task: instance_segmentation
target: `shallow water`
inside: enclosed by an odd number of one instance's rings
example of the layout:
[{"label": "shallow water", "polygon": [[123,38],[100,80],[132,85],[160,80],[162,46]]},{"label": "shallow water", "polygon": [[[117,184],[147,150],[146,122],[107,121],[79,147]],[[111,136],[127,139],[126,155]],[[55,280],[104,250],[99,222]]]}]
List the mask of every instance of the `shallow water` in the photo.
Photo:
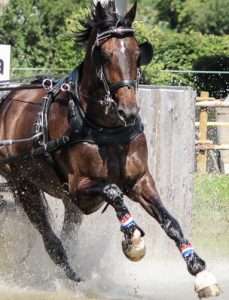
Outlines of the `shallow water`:
[{"label": "shallow water", "polygon": [[[188,275],[182,264],[164,260],[164,262],[155,262],[153,271],[146,272],[142,269],[135,273],[131,272],[127,276],[113,282],[99,276],[95,276],[93,280],[92,279],[87,281],[83,284],[79,284],[77,288],[69,285],[67,288],[66,284],[56,281],[56,288],[51,291],[39,289],[33,289],[28,287],[24,288],[20,288],[9,286],[7,288],[6,284],[0,285],[0,299],[3,300],[19,299],[24,300],[55,300],[63,299],[68,300],[107,299],[120,300],[125,299],[164,300],[168,299],[181,300],[191,300],[198,299],[193,289],[193,278]],[[228,300],[229,290],[228,280],[229,268],[224,265],[228,265],[229,261],[211,261],[210,270],[216,275],[224,294],[216,299]]]},{"label": "shallow water", "polygon": [[[194,278],[187,272],[185,264],[173,243],[165,235],[156,223],[142,211],[140,214],[134,204],[131,209],[139,224],[144,224],[143,228],[146,233],[147,256],[140,262],[136,263],[128,261],[122,253],[121,248],[122,235],[113,210],[109,208],[104,215],[100,211],[90,216],[86,217],[79,232],[78,238],[73,235],[65,244],[74,269],[79,270],[85,278],[85,282],[76,285],[66,278],[65,274],[52,263],[44,249],[41,237],[31,225],[23,211],[13,205],[0,213],[0,238],[1,242],[0,249],[0,300],[76,300],[100,299],[127,300],[137,299],[150,300],[192,300],[197,299],[194,289]],[[207,262],[209,271],[213,272],[225,294],[216,299],[223,300],[229,300],[229,256],[227,251],[220,252],[219,247],[214,246],[220,244],[228,233],[227,228],[223,227],[214,231],[214,224],[211,231],[212,236],[207,239],[203,239],[203,243],[194,240],[198,247],[197,251]],[[55,207],[56,202],[52,199],[50,203],[56,223],[54,229],[58,235],[63,217],[61,213],[61,206]],[[201,232],[198,232],[198,239],[201,239]]]}]

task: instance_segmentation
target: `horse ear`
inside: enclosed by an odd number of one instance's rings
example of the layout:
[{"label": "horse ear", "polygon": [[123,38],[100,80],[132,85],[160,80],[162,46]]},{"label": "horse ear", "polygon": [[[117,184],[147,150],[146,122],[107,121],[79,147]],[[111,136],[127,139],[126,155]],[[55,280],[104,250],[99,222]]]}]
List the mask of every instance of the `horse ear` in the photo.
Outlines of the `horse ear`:
[{"label": "horse ear", "polygon": [[129,21],[131,26],[134,21],[136,14],[137,6],[137,2],[136,0],[132,8],[127,12],[125,16],[125,20]]},{"label": "horse ear", "polygon": [[104,20],[106,16],[104,9],[104,7],[102,5],[100,1],[98,1],[96,5],[96,9],[95,7],[96,12],[96,16],[97,20]]}]

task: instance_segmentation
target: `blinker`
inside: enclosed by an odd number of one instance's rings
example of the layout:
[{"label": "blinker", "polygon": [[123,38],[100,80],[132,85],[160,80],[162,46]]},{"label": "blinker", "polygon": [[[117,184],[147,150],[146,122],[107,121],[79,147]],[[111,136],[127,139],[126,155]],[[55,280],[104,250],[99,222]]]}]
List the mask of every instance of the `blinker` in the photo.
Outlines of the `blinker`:
[{"label": "blinker", "polygon": [[[148,65],[152,60],[154,54],[154,50],[152,45],[150,42],[146,41],[139,45],[140,51],[140,56],[138,62],[138,66]],[[97,67],[100,67],[102,63],[101,60],[101,55],[100,46],[95,44],[92,49],[91,55],[94,62]]]},{"label": "blinker", "polygon": [[154,53],[154,51],[153,47],[151,43],[147,41],[146,41],[139,45],[140,51],[140,55],[138,63],[139,66],[146,65],[148,65],[151,61],[153,57]]}]

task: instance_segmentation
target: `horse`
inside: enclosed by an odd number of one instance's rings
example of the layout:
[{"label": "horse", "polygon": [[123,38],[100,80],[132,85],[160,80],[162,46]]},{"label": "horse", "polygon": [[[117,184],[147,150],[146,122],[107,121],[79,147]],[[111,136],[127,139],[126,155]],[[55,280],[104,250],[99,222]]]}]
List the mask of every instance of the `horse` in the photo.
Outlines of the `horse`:
[{"label": "horse", "polygon": [[157,191],[154,180],[149,171],[147,160],[147,145],[143,127],[141,122],[137,100],[137,92],[140,75],[140,66],[150,64],[153,57],[153,48],[150,42],[146,40],[140,44],[132,25],[136,15],[137,1],[125,15],[118,15],[114,2],[110,0],[103,5],[99,2],[93,5],[91,11],[86,20],[81,21],[83,29],[76,34],[78,41],[86,44],[86,51],[83,63],[59,81],[53,82],[46,78],[38,88],[33,87],[39,80],[20,86],[11,91],[2,99],[0,109],[0,173],[7,181],[17,202],[22,206],[31,222],[41,235],[47,252],[54,263],[64,270],[68,278],[76,282],[81,281],[80,274],[71,267],[61,240],[54,233],[49,223],[47,209],[44,200],[44,192],[63,201],[65,208],[65,214],[62,235],[66,234],[72,224],[80,224],[84,215],[91,214],[105,205],[104,212],[109,204],[114,209],[124,237],[122,248],[127,258],[136,262],[145,256],[144,232],[134,220],[123,199],[124,195],[138,203],[158,222],[169,238],[174,241],[186,264],[189,273],[196,277],[195,285],[199,297],[217,296],[221,291],[213,275],[206,270],[206,263],[196,252],[189,241],[185,238],[179,223],[166,209]]}]

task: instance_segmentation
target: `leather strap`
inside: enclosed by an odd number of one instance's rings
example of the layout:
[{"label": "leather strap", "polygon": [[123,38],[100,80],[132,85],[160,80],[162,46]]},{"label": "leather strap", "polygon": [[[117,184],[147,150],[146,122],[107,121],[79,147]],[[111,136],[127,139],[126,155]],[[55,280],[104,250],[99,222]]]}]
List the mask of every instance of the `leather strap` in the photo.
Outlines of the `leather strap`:
[{"label": "leather strap", "polygon": [[124,81],[119,81],[109,86],[110,92],[114,92],[116,90],[125,86],[127,86],[129,89],[132,85],[135,89],[137,85],[137,81],[135,80],[122,80]]}]

